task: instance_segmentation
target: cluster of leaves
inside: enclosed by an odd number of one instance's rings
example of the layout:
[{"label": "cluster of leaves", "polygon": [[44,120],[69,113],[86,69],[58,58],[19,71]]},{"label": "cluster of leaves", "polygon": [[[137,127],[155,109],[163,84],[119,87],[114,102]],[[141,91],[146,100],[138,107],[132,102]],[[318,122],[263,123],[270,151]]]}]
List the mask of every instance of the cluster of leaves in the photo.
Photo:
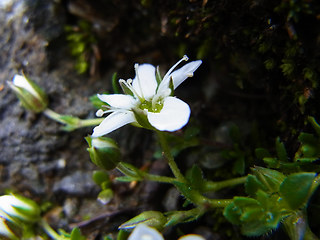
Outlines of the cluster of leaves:
[{"label": "cluster of leaves", "polygon": [[68,42],[71,55],[75,57],[76,61],[75,68],[79,74],[83,74],[88,72],[90,69],[90,74],[94,74],[94,69],[96,66],[96,62],[100,60],[100,57],[98,51],[97,44],[96,46],[97,41],[95,36],[91,28],[91,24],[83,20],[80,20],[77,25],[78,26],[73,26],[69,25],[65,26],[66,38]]},{"label": "cluster of leaves", "polygon": [[[283,143],[277,138],[276,143],[277,157],[271,157],[270,153],[265,149],[260,148],[256,150],[257,156],[263,159],[263,160],[269,168],[256,167],[252,168],[253,174],[249,174],[245,185],[245,190],[249,197],[234,197],[233,202],[226,207],[224,211],[225,217],[232,223],[241,226],[241,230],[244,235],[253,236],[261,235],[269,232],[277,228],[281,222],[285,225],[287,232],[291,238],[293,234],[297,235],[295,239],[302,239],[305,234],[311,234],[307,222],[306,210],[309,199],[319,184],[319,177],[316,172],[318,168],[312,163],[320,158],[320,125],[310,116],[309,121],[312,125],[317,135],[302,132],[299,137],[300,146],[292,161],[289,161],[286,150]],[[306,224],[300,225],[295,225],[292,220],[293,218],[302,220]]]}]

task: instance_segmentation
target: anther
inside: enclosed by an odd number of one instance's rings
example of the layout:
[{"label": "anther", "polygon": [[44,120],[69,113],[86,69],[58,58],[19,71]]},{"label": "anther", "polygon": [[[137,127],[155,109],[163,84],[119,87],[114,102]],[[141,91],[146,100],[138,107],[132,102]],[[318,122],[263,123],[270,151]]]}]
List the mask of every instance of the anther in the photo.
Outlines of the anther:
[{"label": "anther", "polygon": [[99,109],[96,113],[97,118],[98,117],[102,117],[104,113],[105,112],[101,109]]}]

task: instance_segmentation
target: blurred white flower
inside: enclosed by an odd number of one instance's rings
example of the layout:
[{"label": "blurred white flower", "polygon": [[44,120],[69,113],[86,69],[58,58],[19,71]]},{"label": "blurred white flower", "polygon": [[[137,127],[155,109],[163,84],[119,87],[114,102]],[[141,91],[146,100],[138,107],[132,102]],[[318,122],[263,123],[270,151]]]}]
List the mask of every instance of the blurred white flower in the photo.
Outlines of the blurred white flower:
[{"label": "blurred white flower", "polygon": [[183,236],[178,239],[179,240],[205,240],[202,236],[194,234],[189,234],[184,236]]},{"label": "blurred white flower", "polygon": [[16,219],[27,222],[36,222],[39,220],[40,216],[40,209],[37,204],[33,201],[24,197],[16,195],[2,195],[4,196],[0,196],[0,211],[4,212],[10,219]]},{"label": "blurred white flower", "polygon": [[46,109],[48,104],[48,100],[47,96],[43,90],[35,83],[26,77],[21,75],[16,74],[13,78],[12,82],[8,82],[8,83],[11,88],[15,93],[24,107],[29,110],[36,112],[40,112]]},{"label": "blurred white flower", "polygon": [[138,224],[130,235],[128,239],[129,240],[164,240],[163,236],[155,229],[147,226],[148,225],[142,224]]},{"label": "blurred white flower", "polygon": [[5,218],[6,217],[1,215],[3,215],[0,210],[0,239],[7,239],[16,240],[20,239],[16,235],[12,229],[11,230],[12,226],[13,228],[17,228],[12,224],[11,224],[11,228],[10,227],[9,228],[10,222],[10,221]]},{"label": "blurred white flower", "polygon": [[127,124],[132,123],[146,128],[155,129],[162,131],[175,131],[180,129],[188,122],[190,114],[190,109],[187,103],[173,96],[173,91],[186,79],[193,76],[194,71],[202,64],[201,60],[194,61],[187,64],[175,71],[172,71],[183,61],[187,61],[189,57],[185,56],[180,60],[165,74],[162,80],[158,69],[150,64],[135,64],[135,69],[136,75],[134,79],[129,79],[126,81],[120,78],[119,82],[125,94],[107,94],[98,95],[99,100],[108,103],[105,111],[101,109],[97,112],[97,116],[101,116],[106,113],[112,113],[104,119],[100,125],[94,128],[92,136],[97,137],[107,134]]}]

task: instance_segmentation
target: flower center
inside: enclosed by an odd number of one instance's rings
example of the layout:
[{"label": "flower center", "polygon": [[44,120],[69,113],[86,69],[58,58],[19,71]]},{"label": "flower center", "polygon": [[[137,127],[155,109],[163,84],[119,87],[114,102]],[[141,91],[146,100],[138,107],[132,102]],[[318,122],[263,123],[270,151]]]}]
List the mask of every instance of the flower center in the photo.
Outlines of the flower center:
[{"label": "flower center", "polygon": [[159,113],[162,110],[163,106],[163,101],[159,100],[157,102],[149,101],[146,100],[142,102],[139,106],[140,109],[145,110],[145,109],[149,112]]}]

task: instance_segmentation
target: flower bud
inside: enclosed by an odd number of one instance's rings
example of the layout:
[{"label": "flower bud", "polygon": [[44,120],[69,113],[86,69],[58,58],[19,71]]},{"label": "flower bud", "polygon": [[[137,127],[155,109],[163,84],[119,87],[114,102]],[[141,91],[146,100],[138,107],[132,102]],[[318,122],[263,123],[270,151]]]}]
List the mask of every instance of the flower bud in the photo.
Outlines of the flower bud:
[{"label": "flower bud", "polygon": [[11,219],[16,220],[16,219],[25,222],[37,222],[40,218],[40,209],[38,205],[33,201],[24,197],[16,195],[4,195],[0,197],[0,210],[7,214]]},{"label": "flower bud", "polygon": [[48,100],[47,96],[43,90],[36,84],[32,81],[24,76],[20,75],[15,75],[12,81],[13,82],[8,82],[9,85],[13,91],[14,91],[21,102],[23,106],[23,107],[36,113],[41,112],[46,109],[48,104]]},{"label": "flower bud", "polygon": [[85,138],[89,145],[89,149],[88,147],[87,149],[89,152],[91,160],[94,164],[103,169],[107,170],[111,170],[115,168],[119,162],[121,157],[120,150],[116,143],[113,139],[105,137],[92,138],[91,136]]},{"label": "flower bud", "polygon": [[22,234],[22,229],[20,228],[14,223],[6,218],[5,213],[1,212],[0,213],[0,239],[9,240],[19,240]]},{"label": "flower bud", "polygon": [[136,227],[138,224],[142,223],[150,227],[153,227],[160,230],[164,228],[162,227],[166,224],[167,220],[167,219],[161,212],[157,211],[145,211],[137,216],[122,224],[119,228],[120,229],[128,229]]}]

